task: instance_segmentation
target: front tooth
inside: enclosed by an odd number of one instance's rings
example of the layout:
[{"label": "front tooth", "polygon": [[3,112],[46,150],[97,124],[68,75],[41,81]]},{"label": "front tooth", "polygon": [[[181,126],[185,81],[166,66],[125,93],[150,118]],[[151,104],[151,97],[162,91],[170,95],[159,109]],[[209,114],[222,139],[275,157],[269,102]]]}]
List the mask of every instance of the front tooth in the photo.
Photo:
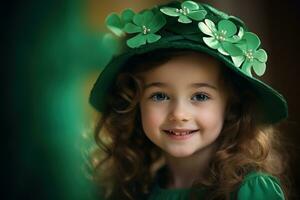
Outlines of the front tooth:
[{"label": "front tooth", "polygon": [[175,135],[179,135],[182,136],[188,134],[188,132],[179,132]]},{"label": "front tooth", "polygon": [[170,131],[170,133],[176,135],[177,136],[181,136],[189,134],[189,132],[180,132]]}]

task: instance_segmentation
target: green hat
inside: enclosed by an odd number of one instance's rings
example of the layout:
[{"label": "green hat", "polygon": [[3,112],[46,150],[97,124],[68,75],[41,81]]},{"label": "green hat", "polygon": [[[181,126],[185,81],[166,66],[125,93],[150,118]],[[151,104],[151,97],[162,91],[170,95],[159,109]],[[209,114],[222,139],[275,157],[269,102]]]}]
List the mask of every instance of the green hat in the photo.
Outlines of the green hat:
[{"label": "green hat", "polygon": [[118,55],[114,56],[101,73],[93,87],[90,96],[90,102],[98,111],[102,112],[106,105],[106,96],[116,77],[126,62],[133,56],[143,54],[154,50],[163,49],[187,49],[202,52],[210,55],[224,63],[232,72],[241,78],[252,88],[258,99],[263,115],[263,120],[268,123],[275,123],[287,117],[288,113],[287,108],[287,103],[282,95],[272,88],[253,76],[262,76],[266,70],[267,52],[260,47],[261,43],[257,35],[249,31],[245,25],[239,18],[228,15],[208,5],[192,1],[174,1],[165,5],[161,5],[136,13],[130,9],[125,9],[119,16],[115,13],[110,14],[106,20],[107,27],[118,37],[122,47]]}]

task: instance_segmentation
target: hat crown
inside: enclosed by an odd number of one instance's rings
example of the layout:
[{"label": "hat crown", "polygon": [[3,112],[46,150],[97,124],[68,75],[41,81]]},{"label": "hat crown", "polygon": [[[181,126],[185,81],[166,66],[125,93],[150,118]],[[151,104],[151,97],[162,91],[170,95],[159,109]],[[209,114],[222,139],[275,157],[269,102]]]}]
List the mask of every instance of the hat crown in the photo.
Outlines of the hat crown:
[{"label": "hat crown", "polygon": [[260,40],[256,34],[249,32],[243,21],[236,17],[227,14],[214,8],[207,4],[203,4],[192,1],[172,1],[170,3],[143,10],[137,13],[130,9],[125,9],[120,16],[115,13],[110,14],[106,20],[107,27],[120,38],[121,53],[127,52],[131,49],[142,48],[149,48],[152,44],[182,40],[187,40],[191,43],[195,43],[211,49],[224,57],[235,66],[243,73],[251,77],[254,71],[256,75],[261,76],[265,73],[266,67],[267,55],[266,51],[260,48]]}]

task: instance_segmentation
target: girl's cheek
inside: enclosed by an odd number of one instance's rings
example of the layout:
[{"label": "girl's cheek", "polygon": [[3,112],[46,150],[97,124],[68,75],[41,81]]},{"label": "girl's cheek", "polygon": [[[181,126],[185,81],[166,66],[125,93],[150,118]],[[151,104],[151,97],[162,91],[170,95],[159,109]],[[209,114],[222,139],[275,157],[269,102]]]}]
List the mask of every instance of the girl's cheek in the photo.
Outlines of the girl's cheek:
[{"label": "girl's cheek", "polygon": [[142,111],[142,119],[144,123],[144,125],[149,126],[159,126],[163,121],[165,114],[164,109],[162,107],[152,106],[145,106],[144,110],[143,108]]},{"label": "girl's cheek", "polygon": [[157,127],[161,124],[161,120],[160,120],[159,116],[155,115],[150,115],[146,118],[145,122],[147,127],[151,127],[152,128]]},{"label": "girl's cheek", "polygon": [[197,110],[195,116],[195,120],[196,120],[202,124],[216,127],[222,127],[222,126],[224,122],[224,112],[225,112],[223,107],[218,107],[211,107],[201,108]]}]

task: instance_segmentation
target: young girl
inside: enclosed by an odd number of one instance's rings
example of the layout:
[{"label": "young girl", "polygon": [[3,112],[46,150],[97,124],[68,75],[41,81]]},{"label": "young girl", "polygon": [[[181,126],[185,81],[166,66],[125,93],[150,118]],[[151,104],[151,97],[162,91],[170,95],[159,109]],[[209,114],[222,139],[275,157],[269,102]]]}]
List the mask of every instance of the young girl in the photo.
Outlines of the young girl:
[{"label": "young girl", "polygon": [[257,35],[249,31],[241,20],[217,10],[211,6],[190,1],[179,2],[175,1],[165,5],[159,6],[136,13],[129,9],[124,10],[120,17],[113,13],[107,19],[108,26],[120,39],[122,46],[120,54],[113,58],[100,75],[91,92],[90,103],[102,114],[95,132],[95,138],[99,148],[93,156],[99,161],[95,166],[95,177],[99,184],[100,199],[237,199],[241,200],[254,199],[286,199],[285,174],[285,165],[282,159],[278,134],[275,130],[275,124],[287,117],[287,103],[277,91],[255,78],[264,74],[266,66],[267,54],[260,46],[260,41]]}]

